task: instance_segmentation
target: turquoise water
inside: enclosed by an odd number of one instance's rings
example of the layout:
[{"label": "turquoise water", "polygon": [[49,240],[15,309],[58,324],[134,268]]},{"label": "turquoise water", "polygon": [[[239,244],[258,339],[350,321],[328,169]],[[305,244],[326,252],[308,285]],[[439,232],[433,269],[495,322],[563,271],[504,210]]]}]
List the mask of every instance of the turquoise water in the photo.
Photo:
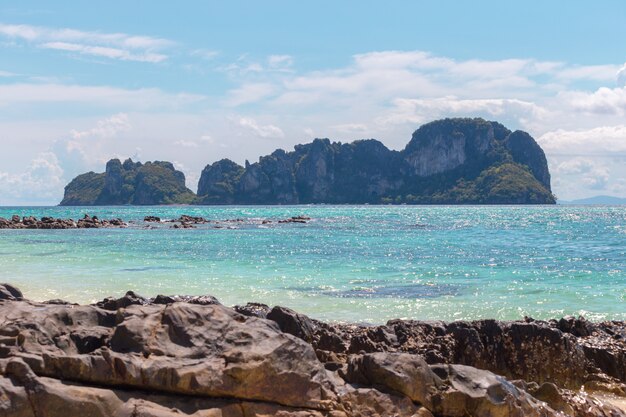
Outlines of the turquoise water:
[{"label": "turquoise water", "polygon": [[[127,229],[45,230],[0,230],[0,280],[18,285],[29,299],[41,300],[59,298],[86,304],[111,295],[120,296],[129,288],[149,297],[158,294],[213,294],[228,306],[252,301],[288,306],[315,317],[329,320],[380,323],[393,318],[432,319],[516,319],[527,315],[537,318],[552,318],[570,314],[583,314],[592,319],[626,319],[626,207],[518,206],[477,207],[455,206],[300,206],[292,207],[104,207],[90,208],[42,207],[0,208],[0,217],[9,218],[12,214],[80,218],[85,212],[103,218],[119,217],[138,222]],[[225,224],[220,230],[208,225],[192,230],[174,230],[165,225],[147,231],[141,221],[146,214],[175,219],[182,213],[218,220],[242,218],[245,222]],[[261,224],[262,219],[278,219],[305,214],[313,219],[307,224]]]}]

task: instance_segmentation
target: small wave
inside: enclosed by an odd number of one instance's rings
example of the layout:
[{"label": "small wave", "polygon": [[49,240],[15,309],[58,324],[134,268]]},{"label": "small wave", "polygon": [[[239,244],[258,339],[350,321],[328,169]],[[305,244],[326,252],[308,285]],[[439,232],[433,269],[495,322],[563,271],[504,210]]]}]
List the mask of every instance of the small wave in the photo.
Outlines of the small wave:
[{"label": "small wave", "polygon": [[342,290],[327,289],[322,286],[314,287],[291,287],[288,289],[304,292],[312,292],[331,297],[342,298],[394,298],[413,299],[436,298],[444,296],[456,296],[460,294],[465,286],[449,284],[401,284],[403,285],[356,286],[350,289]]},{"label": "small wave", "polygon": [[125,272],[140,272],[156,270],[175,270],[182,269],[178,267],[158,266],[145,266],[143,267],[137,267],[121,268],[120,271]]}]

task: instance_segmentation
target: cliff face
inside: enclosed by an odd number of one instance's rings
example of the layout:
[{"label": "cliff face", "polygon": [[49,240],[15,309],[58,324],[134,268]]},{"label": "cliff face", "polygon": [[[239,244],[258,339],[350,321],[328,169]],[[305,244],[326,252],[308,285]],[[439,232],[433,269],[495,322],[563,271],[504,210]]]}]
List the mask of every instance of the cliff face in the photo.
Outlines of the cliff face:
[{"label": "cliff face", "polygon": [[527,166],[535,177],[545,188],[550,189],[550,175],[547,164],[547,160],[543,151],[534,139],[528,133],[521,131],[516,131],[506,137],[505,145],[511,154],[514,161]]},{"label": "cliff face", "polygon": [[65,205],[124,205],[128,204],[139,205],[174,204],[190,203],[195,197],[192,191],[185,187],[185,177],[183,173],[176,170],[171,163],[158,161],[143,164],[129,159],[123,162],[114,158],[107,163],[105,173],[90,173],[79,175],[66,186],[64,198],[60,204]]},{"label": "cliff face", "polygon": [[[556,202],[550,188],[550,177],[544,152],[529,134],[520,131],[512,132],[501,124],[480,119],[446,119],[426,124],[416,130],[406,148],[400,152],[390,150],[378,141],[372,139],[343,144],[324,139],[315,139],[312,143],[296,146],[292,152],[278,150],[254,163],[243,167],[226,160],[206,167],[201,177],[198,189],[199,202],[217,204],[375,203],[476,204],[552,204]],[[228,167],[229,176],[217,175],[217,164]]]},{"label": "cliff face", "polygon": [[405,160],[410,167],[413,174],[421,177],[425,177],[449,171],[463,165],[469,160],[476,161],[484,158],[487,152],[493,149],[495,145],[495,136],[494,129],[491,123],[480,119],[448,119],[441,121],[433,122],[420,127],[413,135],[411,140],[403,152]]},{"label": "cliff face", "polygon": [[138,163],[128,160],[123,163],[116,159],[109,161],[104,174],[89,173],[76,177],[66,188],[62,205],[151,204],[193,203],[200,204],[301,204],[318,203],[341,204],[385,203],[430,204],[555,204],[555,199],[550,190],[550,176],[544,152],[530,135],[521,131],[512,132],[501,124],[481,119],[445,119],[425,124],[415,131],[406,147],[401,151],[390,150],[377,140],[371,139],[344,144],[324,139],[316,139],[311,143],[295,146],[293,151],[278,150],[244,167],[226,158],[206,166],[200,178],[196,197],[185,186],[184,175],[167,162]]}]

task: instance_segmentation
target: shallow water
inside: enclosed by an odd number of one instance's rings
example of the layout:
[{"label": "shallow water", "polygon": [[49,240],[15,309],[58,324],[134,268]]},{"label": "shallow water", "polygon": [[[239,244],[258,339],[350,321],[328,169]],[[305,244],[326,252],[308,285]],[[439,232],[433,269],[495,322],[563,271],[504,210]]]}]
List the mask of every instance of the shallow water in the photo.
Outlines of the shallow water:
[{"label": "shallow water", "polygon": [[[484,318],[515,319],[525,316],[547,318],[583,314],[592,319],[626,319],[626,207],[556,206],[325,206],[257,207],[97,207],[93,208],[41,207],[0,208],[0,217],[9,218],[12,214],[80,218],[85,212],[103,218],[119,217],[138,222],[127,229],[41,230],[0,230],[0,280],[18,285],[28,298],[39,300],[60,298],[84,304],[112,295],[120,296],[129,288],[149,297],[158,294],[212,294],[228,305],[254,301],[287,306],[315,317],[330,320],[380,323],[393,318],[456,320]],[[215,229],[212,224],[189,230],[175,230],[163,225],[151,230],[142,229],[145,214],[174,219],[183,213],[218,220],[243,218],[243,223],[224,223],[228,228]],[[262,218],[275,220],[302,214],[313,218],[308,224],[261,224]]]}]

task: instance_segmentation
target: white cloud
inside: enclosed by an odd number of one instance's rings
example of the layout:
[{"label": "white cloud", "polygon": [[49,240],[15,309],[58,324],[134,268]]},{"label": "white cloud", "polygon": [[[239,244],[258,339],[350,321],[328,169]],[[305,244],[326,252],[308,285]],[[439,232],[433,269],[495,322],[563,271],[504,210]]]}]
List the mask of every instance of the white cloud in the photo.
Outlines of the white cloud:
[{"label": "white cloud", "polygon": [[543,134],[537,140],[542,147],[548,154],[555,155],[585,155],[608,156],[626,156],[626,125],[619,125],[615,126],[603,126],[587,130],[570,131],[561,129]]},{"label": "white cloud", "polygon": [[176,170],[178,170],[184,173],[186,186],[190,189],[195,192],[197,189],[197,185],[200,175],[180,161],[175,160],[172,162]]},{"label": "white cloud", "polygon": [[14,77],[18,75],[18,74],[13,73],[8,71],[4,71],[0,70],[0,77]]},{"label": "white cloud", "polygon": [[401,124],[405,123],[420,124],[437,118],[444,117],[474,115],[478,114],[493,118],[513,117],[521,126],[531,119],[539,119],[547,115],[547,110],[531,102],[514,99],[462,99],[452,96],[432,99],[394,99],[394,108],[377,120],[383,124]]},{"label": "white cloud", "polygon": [[293,57],[289,55],[270,55],[267,60],[268,60],[268,66],[271,70],[282,71],[290,71],[290,69],[293,65]]},{"label": "white cloud", "polygon": [[607,167],[588,158],[574,158],[561,163],[556,167],[555,174],[578,176],[583,185],[593,190],[600,190],[605,189],[610,178],[609,171]]},{"label": "white cloud", "polygon": [[197,49],[190,52],[190,55],[196,57],[209,61],[212,60],[219,55],[219,51],[204,49]]},{"label": "white cloud", "polygon": [[626,86],[626,64],[624,64],[618,72],[617,75],[617,82],[619,86]]},{"label": "white cloud", "polygon": [[33,158],[26,171],[17,174],[13,174],[5,172],[0,172],[0,204],[4,205],[13,204],[24,200],[37,203],[43,203],[60,197],[60,191],[65,184],[63,177],[63,170],[60,166],[55,154],[51,152],[40,153],[34,160]]},{"label": "white cloud", "polygon": [[331,128],[339,132],[343,132],[358,133],[363,134],[367,133],[369,129],[367,125],[358,123],[348,123],[346,124],[342,124],[331,126]]},{"label": "white cloud", "polygon": [[197,139],[181,139],[174,142],[174,146],[175,145],[185,148],[197,148],[204,145],[209,145],[215,142],[212,136],[207,134],[203,134]]},{"label": "white cloud", "polygon": [[602,87],[591,93],[580,91],[566,92],[561,95],[565,102],[571,106],[575,110],[588,113],[626,116],[626,87],[610,88],[606,87]]},{"label": "white cloud", "polygon": [[81,54],[123,60],[156,63],[164,61],[168,56],[161,52],[175,43],[165,39],[146,36],[137,36],[120,33],[107,33],[93,32],[64,28],[60,29],[37,26],[0,24],[0,34],[11,39],[19,40],[48,49],[61,50]]},{"label": "white cloud", "polygon": [[574,158],[565,161],[557,165],[556,170],[557,172],[568,175],[586,173],[590,171],[596,167],[593,161],[587,158]]},{"label": "white cloud", "polygon": [[34,84],[19,83],[13,84],[0,85],[0,106],[13,105],[23,103],[35,104],[56,103],[81,103],[87,105],[125,107],[142,109],[175,107],[197,102],[205,99],[204,96],[183,93],[169,94],[155,88],[145,88],[132,90],[107,86],[92,86],[57,84]]},{"label": "white cloud", "polygon": [[252,83],[248,84],[245,84],[240,87],[230,91],[225,102],[226,105],[234,107],[239,105],[257,102],[273,94],[275,87],[269,83]]},{"label": "white cloud", "polygon": [[47,49],[52,49],[65,51],[76,52],[83,54],[103,57],[128,61],[135,61],[157,63],[167,59],[166,55],[148,52],[140,53],[134,53],[124,49],[99,46],[93,46],[73,43],[61,42],[48,42],[41,44],[41,47]]},{"label": "white cloud", "polygon": [[619,67],[615,65],[591,65],[589,66],[575,66],[567,68],[564,68],[556,73],[557,78],[560,78],[566,80],[586,80],[609,81],[614,81]]},{"label": "white cloud", "polygon": [[181,139],[174,142],[175,145],[187,148],[196,148],[199,146],[197,142],[190,140]]},{"label": "white cloud", "polygon": [[90,137],[95,137],[106,138],[115,136],[117,133],[130,130],[131,126],[127,113],[118,113],[108,118],[98,121],[96,127],[83,131],[71,130],[71,136],[75,139],[80,139]]},{"label": "white cloud", "polygon": [[258,61],[250,58],[247,54],[243,54],[234,62],[224,66],[219,67],[218,69],[233,76],[245,77],[246,76],[257,76],[263,74],[292,73],[293,57],[289,55],[270,55],[266,57],[265,61]]},{"label": "white cloud", "polygon": [[262,138],[281,138],[285,136],[284,132],[280,128],[276,126],[271,124],[265,125],[260,125],[253,119],[245,117],[241,117],[238,121],[238,124],[247,130]]}]

